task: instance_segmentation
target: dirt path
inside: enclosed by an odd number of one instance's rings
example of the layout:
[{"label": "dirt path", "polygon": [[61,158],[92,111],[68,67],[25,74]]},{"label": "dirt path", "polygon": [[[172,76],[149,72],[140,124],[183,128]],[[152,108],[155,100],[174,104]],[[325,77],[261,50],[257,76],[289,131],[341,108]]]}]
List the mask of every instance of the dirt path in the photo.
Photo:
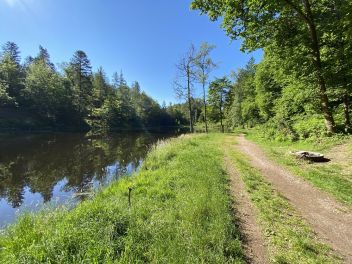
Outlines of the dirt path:
[{"label": "dirt path", "polygon": [[271,160],[266,157],[260,147],[244,138],[244,136],[237,137],[238,149],[250,158],[252,166],[260,170],[263,175],[282,195],[286,197],[295,208],[308,222],[321,240],[329,245],[341,255],[345,258],[346,263],[352,263],[352,211],[343,206],[329,195],[317,189],[307,182],[300,178],[288,172]]},{"label": "dirt path", "polygon": [[[352,181],[352,166],[351,162],[352,158],[352,153],[350,149],[349,149],[352,143],[352,141],[349,141],[349,142],[335,146],[326,153],[326,156],[331,160],[330,164],[337,165],[342,168],[342,176],[346,179],[350,181]],[[323,163],[317,164],[321,166],[325,164]]]},{"label": "dirt path", "polygon": [[225,155],[225,164],[226,170],[230,176],[231,184],[231,192],[234,198],[234,209],[236,212],[237,221],[241,230],[242,240],[243,246],[248,263],[259,264],[264,264],[269,263],[268,253],[262,237],[262,233],[257,223],[256,218],[256,213],[251,203],[250,199],[243,183],[237,171],[234,167],[229,157]]}]

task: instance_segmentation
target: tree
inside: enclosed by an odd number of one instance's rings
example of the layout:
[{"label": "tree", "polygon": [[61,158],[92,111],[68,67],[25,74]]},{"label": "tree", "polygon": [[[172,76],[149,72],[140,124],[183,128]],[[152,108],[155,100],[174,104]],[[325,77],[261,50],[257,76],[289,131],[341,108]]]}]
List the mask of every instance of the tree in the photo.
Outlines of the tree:
[{"label": "tree", "polygon": [[251,58],[244,69],[240,69],[236,72],[232,73],[235,82],[232,86],[229,92],[228,99],[226,103],[226,109],[227,123],[233,127],[240,126],[244,127],[245,125],[252,126],[259,123],[259,110],[256,103],[256,89],[255,82],[256,66],[253,58]]},{"label": "tree", "polygon": [[25,84],[25,88],[23,91],[23,95],[29,108],[30,109],[44,118],[53,120],[55,123],[57,114],[59,114],[59,110],[66,99],[63,93],[63,83],[61,78],[50,66],[46,64],[44,60],[37,60],[30,65],[27,70],[27,75]]},{"label": "tree", "polygon": [[117,72],[114,72],[112,79],[113,79],[112,82],[113,80],[113,85],[116,89],[121,86],[127,86],[127,83],[124,77],[122,70],[121,70],[119,75]]},{"label": "tree", "polygon": [[281,97],[283,87],[284,79],[281,66],[274,56],[268,52],[266,52],[263,59],[257,66],[254,74],[255,74],[254,82],[255,86],[255,101],[259,109],[259,113],[262,118],[267,121],[275,115],[274,107],[277,99]]},{"label": "tree", "polygon": [[224,115],[224,108],[227,98],[226,98],[230,89],[231,85],[231,84],[230,80],[226,77],[221,77],[223,78],[217,78],[209,84],[209,93],[208,100],[210,105],[215,109],[216,115],[216,121],[220,120],[221,130],[223,133],[224,131],[224,127],[223,123]]},{"label": "tree", "polygon": [[8,41],[8,42],[5,43],[2,48],[2,55],[8,55],[10,58],[16,65],[20,66],[21,57],[20,56],[20,52],[18,47],[16,43]]},{"label": "tree", "polygon": [[20,63],[20,53],[18,47],[15,43],[11,42],[7,42],[7,43],[3,45],[3,48],[1,56],[0,67],[0,81],[5,89],[8,96],[17,102],[18,102],[22,99],[20,97],[21,91],[24,87],[23,82],[24,77]]},{"label": "tree", "polygon": [[78,49],[73,56],[68,66],[65,70],[68,78],[71,82],[71,84],[75,93],[74,103],[77,107],[80,114],[82,118],[88,115],[91,110],[92,104],[93,86],[92,83],[92,74],[91,65],[86,53]]},{"label": "tree", "polygon": [[177,73],[176,79],[174,83],[174,89],[178,98],[182,98],[186,99],[188,106],[189,118],[190,128],[190,132],[193,133],[194,131],[193,117],[192,106],[192,94],[193,84],[196,79],[196,51],[193,43],[188,50],[181,58],[178,64],[176,65]]},{"label": "tree", "polygon": [[352,56],[351,31],[349,31],[352,24],[352,15],[350,11],[352,8],[352,2],[343,0],[330,1],[326,8],[329,11],[324,13],[323,19],[324,23],[320,23],[320,27],[322,27],[325,34],[321,37],[324,44],[322,46],[322,57],[328,72],[327,77],[327,84],[335,90],[338,90],[338,96],[333,103],[333,106],[343,105],[344,123],[345,132],[349,132],[351,129],[350,113],[352,90],[352,74],[350,70],[352,66]]},{"label": "tree", "polygon": [[8,93],[8,89],[6,84],[0,82],[0,107],[6,106],[10,106],[14,104],[14,99],[9,96]]},{"label": "tree", "polygon": [[204,118],[206,133],[208,133],[207,114],[206,92],[206,84],[207,84],[210,72],[216,67],[216,65],[212,60],[210,57],[210,53],[215,47],[214,45],[210,45],[207,43],[202,43],[200,47],[200,49],[196,57],[195,63],[198,69],[197,70],[197,74],[196,72],[198,82],[201,83],[203,92],[204,117]]},{"label": "tree", "polygon": [[39,52],[36,58],[33,59],[33,61],[42,61],[42,62],[53,70],[55,70],[55,67],[53,63],[51,62],[49,53],[48,53],[47,49],[43,48],[40,44],[39,47]]},{"label": "tree", "polygon": [[107,79],[106,75],[102,67],[99,67],[97,71],[97,72],[94,73],[93,78],[93,95],[94,106],[98,108],[101,107],[104,102],[109,95],[113,93]]},{"label": "tree", "polygon": [[202,13],[207,13],[211,20],[215,20],[222,16],[222,26],[230,37],[234,39],[241,38],[244,40],[243,45],[243,49],[252,50],[259,48],[271,47],[283,51],[288,60],[304,67],[297,67],[296,70],[300,70],[301,75],[308,77],[313,81],[319,89],[319,97],[321,108],[325,121],[326,127],[329,133],[334,133],[336,129],[327,93],[326,79],[324,75],[326,69],[322,60],[322,46],[321,37],[325,32],[320,31],[324,29],[320,27],[321,17],[327,12],[326,7],[330,1],[318,1],[304,0],[300,1],[290,0],[273,1],[273,0],[258,1],[252,0],[215,1],[205,0],[194,0],[192,4],[192,8],[201,10]]}]

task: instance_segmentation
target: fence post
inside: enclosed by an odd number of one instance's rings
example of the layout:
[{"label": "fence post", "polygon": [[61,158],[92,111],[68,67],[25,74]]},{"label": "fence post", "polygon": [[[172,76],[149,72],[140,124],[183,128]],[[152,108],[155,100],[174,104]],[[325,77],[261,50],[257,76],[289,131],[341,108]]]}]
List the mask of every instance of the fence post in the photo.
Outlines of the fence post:
[{"label": "fence post", "polygon": [[128,187],[129,192],[128,195],[128,199],[129,209],[131,206],[131,197],[132,187]]}]

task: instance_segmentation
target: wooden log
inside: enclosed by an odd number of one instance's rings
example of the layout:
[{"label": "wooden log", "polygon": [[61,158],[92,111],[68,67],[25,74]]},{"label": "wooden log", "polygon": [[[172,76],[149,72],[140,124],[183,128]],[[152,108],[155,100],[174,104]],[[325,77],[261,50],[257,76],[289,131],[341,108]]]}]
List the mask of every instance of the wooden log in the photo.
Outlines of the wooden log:
[{"label": "wooden log", "polygon": [[329,160],[325,158],[323,154],[315,152],[305,151],[294,151],[296,152],[291,152],[291,154],[297,157],[297,158],[311,161],[316,162],[325,162]]}]

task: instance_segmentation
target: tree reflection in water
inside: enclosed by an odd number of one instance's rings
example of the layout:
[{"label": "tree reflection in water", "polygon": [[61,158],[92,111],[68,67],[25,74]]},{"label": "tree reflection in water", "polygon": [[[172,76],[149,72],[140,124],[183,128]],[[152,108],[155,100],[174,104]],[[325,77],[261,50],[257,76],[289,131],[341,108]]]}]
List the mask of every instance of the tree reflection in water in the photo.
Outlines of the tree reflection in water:
[{"label": "tree reflection in water", "polygon": [[[50,201],[55,197],[54,188],[65,182],[60,188],[60,193],[87,193],[94,187],[106,184],[136,169],[144,158],[150,146],[159,139],[168,137],[168,135],[152,134],[148,133],[140,134],[135,133],[123,134],[113,134],[91,137],[78,133],[63,133],[59,134],[36,134],[16,136],[10,135],[0,137],[0,200],[4,200],[13,208],[18,208],[25,205],[26,193],[40,194],[44,203]],[[0,217],[0,224],[5,216],[1,212]]]}]

